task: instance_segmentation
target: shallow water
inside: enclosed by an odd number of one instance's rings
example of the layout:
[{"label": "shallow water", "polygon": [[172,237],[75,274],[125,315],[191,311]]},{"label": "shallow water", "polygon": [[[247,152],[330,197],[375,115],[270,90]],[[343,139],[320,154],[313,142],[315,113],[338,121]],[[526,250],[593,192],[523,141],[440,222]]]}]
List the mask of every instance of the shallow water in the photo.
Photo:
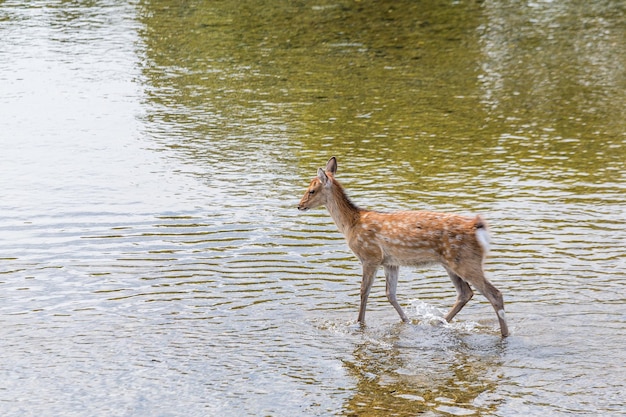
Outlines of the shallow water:
[{"label": "shallow water", "polygon": [[[626,242],[626,73],[626,9],[618,2],[374,2],[170,2],[166,1],[110,2],[1,2],[0,7],[0,329],[0,413],[5,416],[161,416],[250,415],[441,416],[618,415],[624,411]],[[412,322],[403,325],[385,298],[381,272],[369,301],[366,328],[356,326],[360,268],[324,209],[299,214],[295,207],[310,179],[332,154],[339,158],[339,177],[353,199],[362,206],[385,210],[416,208],[485,215],[494,237],[485,270],[504,295],[512,336],[502,341],[491,306],[478,294],[449,325],[441,322],[456,293],[441,268],[402,269],[398,296]]]}]

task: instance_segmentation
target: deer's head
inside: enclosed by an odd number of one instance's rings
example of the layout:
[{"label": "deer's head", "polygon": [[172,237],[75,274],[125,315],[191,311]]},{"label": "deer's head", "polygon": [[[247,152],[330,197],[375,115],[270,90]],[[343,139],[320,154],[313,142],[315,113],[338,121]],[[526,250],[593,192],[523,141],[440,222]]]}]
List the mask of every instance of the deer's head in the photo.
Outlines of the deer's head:
[{"label": "deer's head", "polygon": [[298,206],[299,210],[304,211],[321,206],[326,205],[332,184],[334,175],[337,169],[337,162],[335,157],[331,157],[328,162],[325,169],[319,168],[317,175],[311,182],[300,202]]}]

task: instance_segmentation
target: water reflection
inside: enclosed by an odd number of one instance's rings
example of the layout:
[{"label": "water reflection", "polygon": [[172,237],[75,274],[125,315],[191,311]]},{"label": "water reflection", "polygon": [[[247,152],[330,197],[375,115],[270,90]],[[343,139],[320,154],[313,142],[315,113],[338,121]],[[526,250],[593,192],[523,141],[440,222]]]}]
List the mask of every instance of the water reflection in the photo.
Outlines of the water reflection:
[{"label": "water reflection", "polygon": [[497,388],[503,351],[503,346],[496,339],[482,340],[470,337],[463,338],[444,329],[433,332],[433,328],[409,327],[399,324],[386,335],[367,335],[366,340],[356,346],[352,359],[344,361],[347,371],[357,379],[356,392],[344,406],[343,415],[411,415],[432,412],[455,415],[480,415],[494,413],[501,401],[492,397]]},{"label": "water reflection", "polygon": [[624,77],[624,56],[618,52],[625,35],[625,28],[612,18],[617,14],[624,14],[623,5],[613,2],[569,2],[536,2],[522,9],[517,2],[486,1],[484,7],[486,21],[479,29],[483,58],[481,64],[482,73],[479,77],[484,91],[483,102],[489,107],[492,118],[507,119],[506,123],[517,131],[539,136],[544,132],[553,132],[566,138],[584,138],[602,133],[623,141],[624,121],[624,109],[613,104],[626,101],[622,86]]},{"label": "water reflection", "polygon": [[[619,180],[623,144],[623,103],[625,99],[620,83],[619,63],[605,58],[618,55],[622,28],[607,18],[620,7],[598,2],[590,9],[579,4],[564,6],[554,3],[533,4],[525,8],[505,2],[459,3],[452,6],[409,2],[375,6],[335,4],[315,6],[293,4],[260,10],[249,3],[215,5],[188,3],[173,5],[154,1],[144,4],[146,54],[151,65],[144,67],[154,111],[149,112],[150,129],[166,129],[158,136],[169,137],[183,126],[193,129],[182,136],[195,136],[202,152],[202,141],[252,134],[261,144],[273,137],[284,151],[291,146],[302,162],[321,153],[337,153],[364,161],[402,160],[404,164],[390,172],[396,177],[415,182],[462,169],[469,171],[463,180],[471,180],[482,171],[483,159],[500,161],[503,167],[520,169],[506,174],[524,175],[535,171],[593,181]],[[219,148],[202,158],[213,164],[220,160]],[[197,147],[188,142],[172,144],[178,148]],[[601,132],[609,136],[601,140],[590,140]],[[594,53],[580,54],[581,47]],[[260,149],[252,144],[252,154]]]},{"label": "water reflection", "polygon": [[480,83],[483,91],[482,100],[489,110],[488,123],[501,126],[500,140],[497,149],[503,150],[520,165],[536,167],[549,175],[571,177],[573,181],[594,182],[617,181],[623,178],[624,136],[625,129],[623,105],[614,105],[626,102],[626,96],[622,87],[624,75],[623,55],[618,52],[625,35],[623,25],[615,24],[614,15],[624,10],[614,2],[574,2],[565,4],[556,2],[539,2],[520,9],[518,3],[487,1],[484,8],[486,20],[479,28],[482,53]]}]

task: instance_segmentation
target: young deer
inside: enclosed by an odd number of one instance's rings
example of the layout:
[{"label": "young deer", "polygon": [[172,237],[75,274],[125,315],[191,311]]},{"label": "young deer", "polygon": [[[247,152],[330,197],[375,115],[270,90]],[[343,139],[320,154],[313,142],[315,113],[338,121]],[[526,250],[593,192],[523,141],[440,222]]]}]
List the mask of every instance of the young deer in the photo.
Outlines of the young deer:
[{"label": "young deer", "polygon": [[359,324],[364,322],[367,300],[378,268],[382,265],[385,272],[387,297],[404,322],[409,320],[397,301],[396,295],[399,267],[435,263],[441,263],[450,277],[457,291],[457,300],[445,318],[449,323],[473,296],[472,285],[486,297],[496,311],[502,336],[506,337],[509,333],[506,320],[502,294],[484,277],[483,262],[488,250],[489,236],[486,223],[480,216],[472,217],[424,211],[402,211],[387,213],[366,210],[359,208],[352,203],[334,176],[337,169],[336,159],[332,156],[324,169],[320,168],[298,205],[298,209],[303,211],[325,205],[338,228],[345,237],[350,248],[362,263],[361,299],[358,320]]}]

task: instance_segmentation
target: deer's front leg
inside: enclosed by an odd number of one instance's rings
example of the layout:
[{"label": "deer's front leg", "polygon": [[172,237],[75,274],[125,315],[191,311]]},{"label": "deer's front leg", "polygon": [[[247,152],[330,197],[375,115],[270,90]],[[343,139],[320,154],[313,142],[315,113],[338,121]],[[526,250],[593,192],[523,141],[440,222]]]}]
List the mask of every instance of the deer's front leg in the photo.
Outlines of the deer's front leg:
[{"label": "deer's front leg", "polygon": [[360,295],[361,299],[359,313],[358,317],[358,321],[361,325],[365,323],[365,316],[366,306],[368,299],[370,291],[372,287],[379,264],[369,264],[363,263],[363,273],[362,278]]}]

